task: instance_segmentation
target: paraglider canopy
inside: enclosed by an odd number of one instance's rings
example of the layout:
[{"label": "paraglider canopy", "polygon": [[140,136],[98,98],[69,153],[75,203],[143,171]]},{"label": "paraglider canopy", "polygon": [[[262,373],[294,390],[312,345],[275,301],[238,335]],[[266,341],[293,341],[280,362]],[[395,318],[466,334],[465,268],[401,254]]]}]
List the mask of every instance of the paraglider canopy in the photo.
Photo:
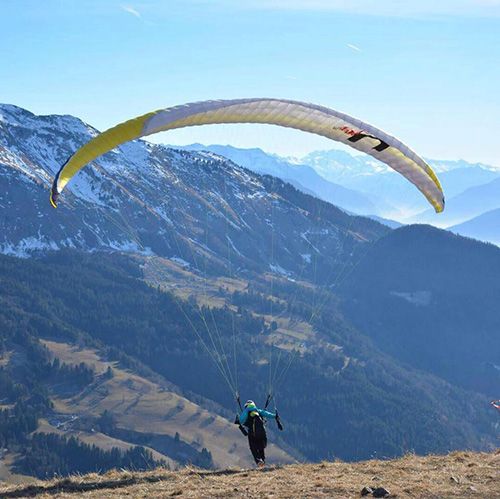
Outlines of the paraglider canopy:
[{"label": "paraglider canopy", "polygon": [[398,139],[369,124],[345,114],[323,106],[291,100],[266,98],[252,98],[248,99],[222,100],[205,101],[176,106],[148,113],[120,124],[100,134],[78,149],[59,170],[54,180],[51,192],[51,204],[56,208],[59,195],[71,179],[81,168],[101,155],[128,141],[160,132],[191,126],[230,123],[252,123],[269,124],[292,128],[320,135],[345,144],[357,150],[370,155],[381,161],[400,173],[417,187],[427,199],[437,212],[443,211],[445,202],[443,192],[435,173],[425,161]]}]

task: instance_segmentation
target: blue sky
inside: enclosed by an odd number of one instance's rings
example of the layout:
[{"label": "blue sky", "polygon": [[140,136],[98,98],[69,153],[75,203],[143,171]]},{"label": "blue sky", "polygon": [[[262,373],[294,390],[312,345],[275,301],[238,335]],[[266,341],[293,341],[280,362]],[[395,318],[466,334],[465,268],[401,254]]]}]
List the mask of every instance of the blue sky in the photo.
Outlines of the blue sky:
[{"label": "blue sky", "polygon": [[[39,114],[75,114],[101,130],[143,112],[181,103],[214,98],[257,97],[283,97],[324,104],[365,120],[397,136],[425,157],[481,161],[500,166],[499,138],[500,134],[500,0],[421,0],[417,3],[398,0],[243,0],[120,0],[0,0],[0,22],[3,42],[0,47],[0,102],[16,104]],[[316,148],[331,148],[333,143],[310,135],[269,126],[226,126],[191,129],[159,135],[155,140],[170,143],[227,143],[242,147],[258,147],[285,155],[300,155]]]}]

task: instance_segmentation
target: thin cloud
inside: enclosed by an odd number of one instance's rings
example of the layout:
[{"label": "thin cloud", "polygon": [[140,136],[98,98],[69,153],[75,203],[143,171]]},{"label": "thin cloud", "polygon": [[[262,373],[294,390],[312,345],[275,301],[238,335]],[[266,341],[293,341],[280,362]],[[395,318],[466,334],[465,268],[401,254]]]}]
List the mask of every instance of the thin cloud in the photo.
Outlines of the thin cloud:
[{"label": "thin cloud", "polygon": [[131,6],[127,5],[120,5],[121,9],[130,14],[140,19],[141,19],[141,15],[136,9]]},{"label": "thin cloud", "polygon": [[[349,0],[249,0],[237,4],[241,9],[272,10],[282,10],[291,11],[295,10],[314,11],[336,11],[350,14],[398,17],[454,16],[459,17],[467,16],[480,17],[500,17],[500,0],[420,0],[416,2],[404,2],[400,0],[364,0],[356,2]],[[234,7],[234,0],[188,0],[197,4],[201,2],[207,5],[220,5],[228,7]]]},{"label": "thin cloud", "polygon": [[354,51],[358,52],[362,52],[361,48],[360,48],[357,46],[353,44],[348,43],[347,45],[346,43],[346,46]]}]

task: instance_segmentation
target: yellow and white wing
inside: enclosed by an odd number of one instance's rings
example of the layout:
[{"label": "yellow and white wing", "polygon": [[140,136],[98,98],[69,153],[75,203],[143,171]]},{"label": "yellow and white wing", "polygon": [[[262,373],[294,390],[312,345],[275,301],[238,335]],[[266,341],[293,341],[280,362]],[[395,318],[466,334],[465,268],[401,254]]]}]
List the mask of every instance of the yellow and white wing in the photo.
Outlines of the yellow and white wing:
[{"label": "yellow and white wing", "polygon": [[427,163],[407,146],[394,137],[371,125],[343,113],[322,106],[290,100],[266,98],[206,101],[186,104],[151,112],[120,124],[100,134],[77,150],[60,169],[54,180],[50,198],[52,205],[56,208],[58,197],[66,185],[81,168],[101,155],[128,141],[160,132],[186,127],[212,124],[249,123],[269,124],[296,129],[326,137],[345,144],[357,150],[370,155],[386,164],[401,174],[416,186],[428,200],[437,212],[443,211],[445,202],[443,192],[435,173]]}]

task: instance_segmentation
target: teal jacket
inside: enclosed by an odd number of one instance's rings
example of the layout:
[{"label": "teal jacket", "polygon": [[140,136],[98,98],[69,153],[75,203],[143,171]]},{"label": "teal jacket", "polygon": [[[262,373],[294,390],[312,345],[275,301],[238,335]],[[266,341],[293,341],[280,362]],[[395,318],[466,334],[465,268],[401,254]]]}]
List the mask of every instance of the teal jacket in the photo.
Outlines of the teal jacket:
[{"label": "teal jacket", "polygon": [[239,416],[239,423],[244,426],[247,421],[249,414],[254,411],[258,413],[261,417],[268,418],[276,418],[276,414],[263,409],[260,409],[256,407],[248,407],[243,409],[243,410]]}]

